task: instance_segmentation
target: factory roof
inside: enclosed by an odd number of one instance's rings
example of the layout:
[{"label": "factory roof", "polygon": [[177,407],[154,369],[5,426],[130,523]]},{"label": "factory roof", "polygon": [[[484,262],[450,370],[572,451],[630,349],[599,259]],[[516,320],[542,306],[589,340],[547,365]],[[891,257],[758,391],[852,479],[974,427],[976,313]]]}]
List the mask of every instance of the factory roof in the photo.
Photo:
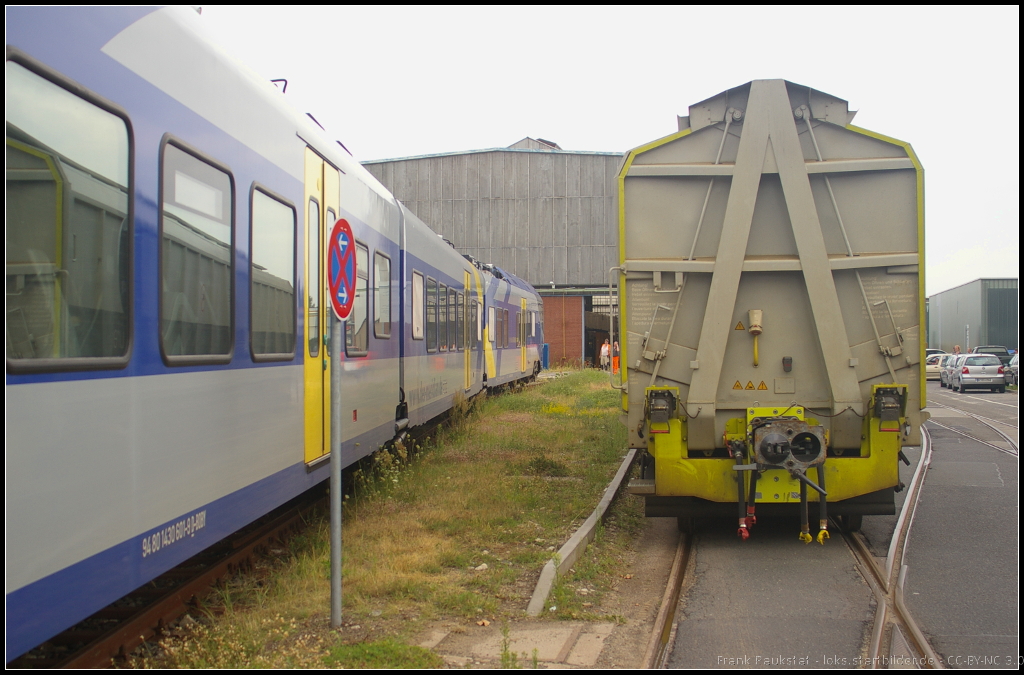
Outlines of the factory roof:
[{"label": "factory roof", "polygon": [[494,147],[490,148],[402,157],[362,161],[362,164],[372,164],[423,159],[430,158],[495,152],[518,153],[544,153],[578,155],[621,156],[625,153],[618,152],[580,151],[569,151],[561,149],[556,143],[542,139],[535,139],[527,137],[507,147]]}]

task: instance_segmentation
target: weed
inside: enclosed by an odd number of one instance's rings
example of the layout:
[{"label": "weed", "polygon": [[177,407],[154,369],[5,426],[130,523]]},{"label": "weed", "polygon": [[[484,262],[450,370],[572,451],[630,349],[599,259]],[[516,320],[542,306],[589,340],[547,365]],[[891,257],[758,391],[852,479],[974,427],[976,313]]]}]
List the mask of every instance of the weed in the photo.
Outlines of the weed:
[{"label": "weed", "polygon": [[331,648],[328,655],[323,658],[323,664],[330,667],[370,669],[391,668],[411,668],[422,669],[443,667],[444,663],[441,658],[429,650],[421,647],[406,645],[391,639],[386,639],[374,642],[350,644],[338,644]]},{"label": "weed", "polygon": [[501,630],[502,637],[500,651],[500,661],[502,669],[517,669],[521,668],[518,662],[518,656],[510,649],[511,641],[509,628],[507,623],[503,622]]}]

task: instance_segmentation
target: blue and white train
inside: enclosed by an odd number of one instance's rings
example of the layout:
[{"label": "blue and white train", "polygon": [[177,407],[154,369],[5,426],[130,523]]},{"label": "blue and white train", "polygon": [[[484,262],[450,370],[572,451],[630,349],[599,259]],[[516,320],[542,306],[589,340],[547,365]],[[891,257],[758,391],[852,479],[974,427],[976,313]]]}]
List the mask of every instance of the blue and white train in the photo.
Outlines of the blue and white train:
[{"label": "blue and white train", "polygon": [[[205,38],[201,18],[191,8],[7,8],[6,107],[7,176],[6,267],[6,658],[7,662],[328,477],[331,363],[343,367],[342,457],[346,465],[376,450],[402,430],[444,413],[457,398],[536,374],[543,335],[542,304],[533,287],[511,275],[467,260],[431,231],[306,116],[293,112],[275,86],[248,72]],[[356,296],[343,345],[331,345],[325,272],[326,232],[338,218],[349,221],[357,244]]]}]

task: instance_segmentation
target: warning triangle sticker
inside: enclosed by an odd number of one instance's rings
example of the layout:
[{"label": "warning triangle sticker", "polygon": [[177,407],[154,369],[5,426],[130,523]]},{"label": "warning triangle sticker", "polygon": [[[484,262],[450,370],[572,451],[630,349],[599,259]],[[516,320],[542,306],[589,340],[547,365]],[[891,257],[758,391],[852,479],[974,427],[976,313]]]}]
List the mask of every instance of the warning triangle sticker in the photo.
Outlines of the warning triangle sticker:
[{"label": "warning triangle sticker", "polygon": [[732,388],[735,390],[741,390],[744,388],[743,387],[740,381],[736,381]]},{"label": "warning triangle sticker", "polygon": [[741,320],[740,322],[738,322],[734,329],[735,330],[739,330],[741,331],[746,329],[744,327]]},{"label": "warning triangle sticker", "polygon": [[755,388],[752,382],[753,381],[748,381],[748,382],[745,388],[747,390],[754,390]]},{"label": "warning triangle sticker", "polygon": [[758,387],[756,388],[759,390],[767,390],[767,387],[764,381],[761,381]]}]

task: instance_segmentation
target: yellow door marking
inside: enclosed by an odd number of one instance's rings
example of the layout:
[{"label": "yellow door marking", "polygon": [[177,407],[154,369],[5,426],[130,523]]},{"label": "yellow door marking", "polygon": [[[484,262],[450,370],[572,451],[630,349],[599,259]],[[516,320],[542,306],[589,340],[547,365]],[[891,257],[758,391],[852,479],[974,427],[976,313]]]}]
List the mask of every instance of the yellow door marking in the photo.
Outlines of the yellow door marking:
[{"label": "yellow door marking", "polygon": [[761,381],[757,389],[766,391],[768,389],[765,382]]},{"label": "yellow door marking", "polygon": [[752,382],[753,381],[748,381],[748,382],[745,388],[747,390],[754,390],[755,388]]},{"label": "yellow door marking", "polygon": [[745,330],[745,328],[742,323],[742,321],[739,321],[734,329],[735,330],[741,330],[739,331]]},{"label": "yellow door marking", "polygon": [[744,388],[743,387],[740,381],[736,381],[732,388],[735,390],[741,390]]}]

